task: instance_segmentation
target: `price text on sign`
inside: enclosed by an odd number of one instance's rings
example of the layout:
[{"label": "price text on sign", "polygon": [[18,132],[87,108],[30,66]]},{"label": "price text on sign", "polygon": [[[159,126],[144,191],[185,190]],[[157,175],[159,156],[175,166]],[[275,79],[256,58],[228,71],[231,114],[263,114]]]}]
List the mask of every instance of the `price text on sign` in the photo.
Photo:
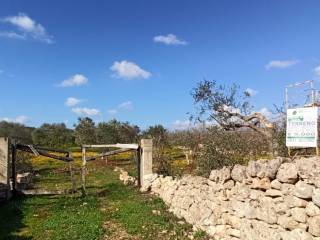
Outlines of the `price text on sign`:
[{"label": "price text on sign", "polygon": [[317,147],[318,133],[317,125],[318,119],[318,107],[308,107],[310,108],[305,108],[287,109],[287,121],[286,142],[286,146],[291,147]]}]

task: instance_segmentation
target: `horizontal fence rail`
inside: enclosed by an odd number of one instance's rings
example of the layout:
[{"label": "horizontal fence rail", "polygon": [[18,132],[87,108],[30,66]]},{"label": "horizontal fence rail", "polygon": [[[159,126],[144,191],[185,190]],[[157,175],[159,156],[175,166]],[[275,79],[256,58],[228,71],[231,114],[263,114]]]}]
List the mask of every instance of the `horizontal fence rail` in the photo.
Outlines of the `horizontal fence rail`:
[{"label": "horizontal fence rail", "polygon": [[[68,162],[74,161],[74,159],[68,156],[60,156],[53,154],[46,152],[48,151],[41,150],[41,148],[38,148],[32,145],[30,145],[16,144],[15,146],[17,150],[28,152],[33,154],[37,156],[38,155],[39,155],[63,161]],[[62,152],[68,154],[70,153],[68,152]],[[59,151],[54,151],[57,152]]]},{"label": "horizontal fence rail", "polygon": [[119,153],[122,153],[131,151],[134,149],[121,149],[117,150],[111,151],[104,153],[100,154],[97,156],[92,157],[90,158],[86,158],[86,161],[90,161],[95,160],[98,158],[109,156],[115,155]]}]

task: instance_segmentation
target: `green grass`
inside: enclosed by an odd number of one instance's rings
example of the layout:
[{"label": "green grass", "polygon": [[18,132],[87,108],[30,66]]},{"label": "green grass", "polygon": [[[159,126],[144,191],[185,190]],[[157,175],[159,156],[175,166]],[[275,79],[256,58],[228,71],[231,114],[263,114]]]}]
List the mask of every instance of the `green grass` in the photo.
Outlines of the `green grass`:
[{"label": "green grass", "polygon": [[[118,173],[101,161],[89,162],[89,174],[87,178],[87,197],[83,198],[78,193],[68,195],[19,197],[0,205],[0,239],[39,240],[71,240],[120,239],[162,239],[190,239],[185,235],[192,234],[192,226],[181,222],[172,215],[161,200],[148,194],[142,194],[134,186],[124,186],[118,179]],[[65,170],[69,168],[66,163],[45,159],[40,159],[33,161],[34,167],[39,175],[35,178],[34,187],[44,189],[70,189],[70,177]],[[208,239],[205,234],[196,232],[195,239]],[[76,178],[79,187],[79,173]],[[131,169],[134,173],[134,164]]]}]

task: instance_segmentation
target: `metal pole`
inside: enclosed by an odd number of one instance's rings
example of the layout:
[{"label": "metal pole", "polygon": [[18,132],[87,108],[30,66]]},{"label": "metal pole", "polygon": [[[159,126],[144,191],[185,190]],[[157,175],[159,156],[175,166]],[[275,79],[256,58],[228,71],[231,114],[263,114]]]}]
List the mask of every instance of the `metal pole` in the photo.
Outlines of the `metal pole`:
[{"label": "metal pole", "polygon": [[312,106],[315,106],[316,101],[315,98],[315,92],[314,85],[314,81],[312,81],[314,80],[310,81],[311,92],[312,100]]},{"label": "metal pole", "polygon": [[285,90],[285,105],[287,111],[289,107],[288,98],[288,87],[286,87]]}]

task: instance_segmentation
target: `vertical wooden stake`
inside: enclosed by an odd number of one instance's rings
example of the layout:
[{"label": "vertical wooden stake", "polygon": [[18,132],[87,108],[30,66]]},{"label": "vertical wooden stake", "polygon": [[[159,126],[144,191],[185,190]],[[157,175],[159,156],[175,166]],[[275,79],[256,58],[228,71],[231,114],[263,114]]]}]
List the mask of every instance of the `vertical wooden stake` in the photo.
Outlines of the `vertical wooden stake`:
[{"label": "vertical wooden stake", "polygon": [[12,161],[11,165],[12,163],[12,170],[11,174],[12,178],[12,193],[14,197],[16,193],[16,154],[17,152],[16,145],[14,142],[11,146],[11,151]]},{"label": "vertical wooden stake", "polygon": [[288,156],[291,157],[291,149],[292,148],[288,147]]},{"label": "vertical wooden stake", "polygon": [[[71,189],[72,193],[75,193],[76,191],[76,183],[74,173],[74,161],[70,161],[69,163],[69,167],[71,182],[72,186]],[[68,155],[69,158],[73,158],[72,156],[72,152],[69,152]]]},{"label": "vertical wooden stake", "polygon": [[0,137],[0,185],[4,185],[5,193],[5,197],[8,201],[10,199],[11,195],[10,178],[11,178],[10,173],[11,175],[10,168],[10,162],[9,158],[10,153],[9,152],[9,148],[10,144],[9,143],[9,139],[7,138]]},{"label": "vertical wooden stake", "polygon": [[86,186],[85,188],[86,180],[86,148],[84,147],[82,147],[82,167],[81,182],[82,196],[86,196]]},{"label": "vertical wooden stake", "polygon": [[319,156],[319,147],[317,145],[316,150],[316,155]]},{"label": "vertical wooden stake", "polygon": [[140,168],[141,162],[141,154],[142,150],[140,146],[139,147],[136,152],[137,162],[136,161],[137,166],[138,182],[138,186],[141,187],[141,172]]}]

